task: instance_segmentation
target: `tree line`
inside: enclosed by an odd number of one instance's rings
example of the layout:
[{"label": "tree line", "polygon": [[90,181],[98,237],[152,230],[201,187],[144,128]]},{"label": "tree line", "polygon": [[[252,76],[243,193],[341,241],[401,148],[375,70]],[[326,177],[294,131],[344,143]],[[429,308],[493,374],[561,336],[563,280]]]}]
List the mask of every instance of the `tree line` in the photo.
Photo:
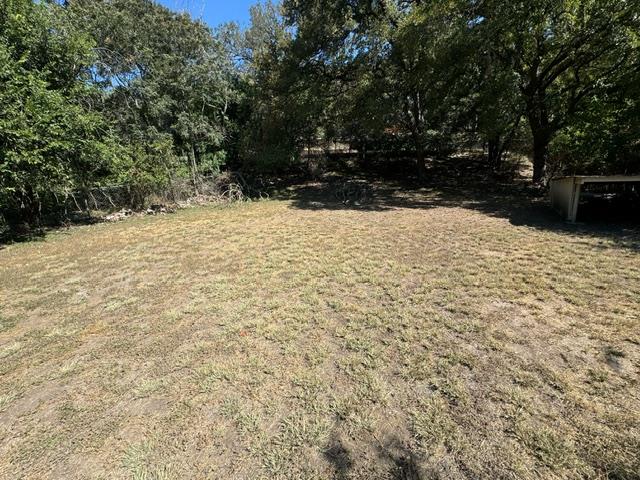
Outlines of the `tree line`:
[{"label": "tree line", "polygon": [[267,2],[251,7],[251,23],[245,30],[232,23],[212,28],[186,14],[173,12],[151,0],[0,0],[0,210],[7,225],[37,224],[45,210],[54,214],[62,196],[98,186],[127,185],[133,205],[142,205],[146,197],[180,179],[189,181],[197,191],[198,180],[226,168],[268,172],[296,165],[304,148],[331,141],[352,145],[359,151],[408,152],[416,161],[416,177],[428,177],[427,159],[444,156],[465,145],[484,146],[488,165],[497,170],[516,140],[532,158],[534,183],[560,173],[632,173],[640,171],[640,0],[284,0],[278,4]]}]

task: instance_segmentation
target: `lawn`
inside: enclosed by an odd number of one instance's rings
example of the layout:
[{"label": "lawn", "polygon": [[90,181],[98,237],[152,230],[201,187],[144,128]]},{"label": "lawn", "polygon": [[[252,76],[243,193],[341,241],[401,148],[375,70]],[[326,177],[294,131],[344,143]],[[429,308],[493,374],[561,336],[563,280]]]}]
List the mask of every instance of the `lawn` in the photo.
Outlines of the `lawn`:
[{"label": "lawn", "polygon": [[166,216],[135,218],[118,223],[76,227],[48,235],[44,240],[7,246],[0,251],[0,478],[133,478],[137,479],[230,478],[352,478],[427,479],[640,478],[640,232],[566,226],[545,208],[504,198],[485,201],[473,196],[428,190],[404,194],[380,190],[366,207],[335,200],[314,183],[277,199],[227,206],[197,207]]}]

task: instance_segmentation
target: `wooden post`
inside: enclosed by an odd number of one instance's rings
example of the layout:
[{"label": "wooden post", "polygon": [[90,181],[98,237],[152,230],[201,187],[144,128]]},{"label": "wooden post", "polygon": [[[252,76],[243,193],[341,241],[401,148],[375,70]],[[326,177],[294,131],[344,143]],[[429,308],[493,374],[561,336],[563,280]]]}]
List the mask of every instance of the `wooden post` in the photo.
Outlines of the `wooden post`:
[{"label": "wooden post", "polygon": [[578,179],[574,179],[573,192],[571,201],[570,206],[568,219],[571,223],[575,223],[577,220],[577,216],[580,199],[581,190],[582,184]]}]

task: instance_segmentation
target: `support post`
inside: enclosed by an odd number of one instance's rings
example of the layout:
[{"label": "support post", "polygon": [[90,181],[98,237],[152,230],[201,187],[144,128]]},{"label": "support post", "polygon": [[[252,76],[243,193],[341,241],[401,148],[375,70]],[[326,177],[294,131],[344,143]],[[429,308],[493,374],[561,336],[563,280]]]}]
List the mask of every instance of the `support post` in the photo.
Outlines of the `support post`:
[{"label": "support post", "polygon": [[577,216],[580,199],[582,183],[577,179],[574,181],[572,198],[569,210],[569,216],[568,220],[572,223],[575,223],[577,220]]}]

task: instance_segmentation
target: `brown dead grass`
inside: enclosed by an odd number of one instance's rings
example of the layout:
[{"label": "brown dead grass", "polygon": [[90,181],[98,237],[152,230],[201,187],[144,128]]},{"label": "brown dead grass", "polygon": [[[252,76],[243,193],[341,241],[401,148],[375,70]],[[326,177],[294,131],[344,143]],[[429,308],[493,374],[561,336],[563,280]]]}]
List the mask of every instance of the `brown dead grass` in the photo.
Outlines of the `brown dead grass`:
[{"label": "brown dead grass", "polygon": [[347,209],[300,209],[290,201],[269,201],[224,208],[197,208],[166,217],[140,218],[113,225],[95,225],[53,234],[42,242],[10,246],[0,252],[0,478],[134,478],[139,479],[206,478],[514,478],[636,478],[640,477],[640,258],[636,248],[610,238],[551,228],[512,225],[507,219],[459,204],[433,208]]}]

